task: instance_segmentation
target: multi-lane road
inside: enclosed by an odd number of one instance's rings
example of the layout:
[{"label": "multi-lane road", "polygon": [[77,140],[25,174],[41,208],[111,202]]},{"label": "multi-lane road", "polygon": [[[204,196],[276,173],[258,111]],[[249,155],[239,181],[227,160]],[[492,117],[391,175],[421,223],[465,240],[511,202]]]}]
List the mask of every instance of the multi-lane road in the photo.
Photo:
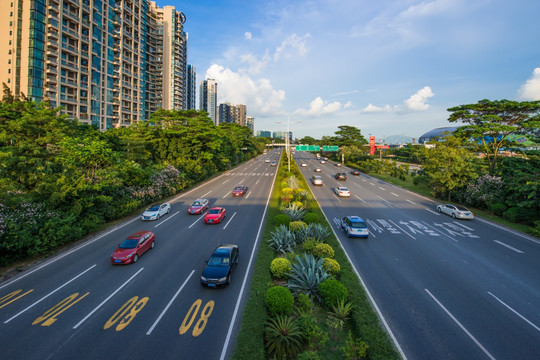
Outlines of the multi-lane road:
[{"label": "multi-lane road", "polygon": [[[265,159],[273,160],[280,155],[275,150],[255,161],[251,161],[200,185],[169,200],[172,206],[171,212],[157,221],[145,222],[134,216],[29,270],[0,284],[0,359],[226,359],[230,356],[249,279],[248,275],[257,247],[260,233],[276,171]],[[217,245],[230,243],[239,245],[240,259],[229,286],[221,289],[209,289],[200,286],[200,274],[208,258]],[[156,246],[144,254],[137,263],[123,266],[110,265],[110,254],[125,237],[139,230],[149,230],[156,234]],[[199,196],[209,199],[211,206],[225,207],[228,215],[220,225],[205,225],[201,216],[187,214],[188,205]],[[232,197],[232,189],[237,185],[247,185],[250,190],[242,197]]]},{"label": "multi-lane road", "polygon": [[[296,152],[295,159],[308,182],[313,175],[322,175],[324,186],[310,186],[316,198],[375,303],[390,333],[403,356],[408,359],[540,359],[540,242],[536,239],[502,227],[479,218],[470,221],[453,219],[436,211],[436,202],[366,175],[355,176],[349,173],[350,169],[328,162],[321,164],[311,153]],[[340,219],[348,215],[359,215],[367,222],[370,233],[369,239],[348,238],[338,225]],[[351,193],[351,198],[339,198],[332,190],[337,186],[347,186]],[[334,176],[338,172],[347,172],[347,181],[337,181]],[[323,172],[313,172],[318,166]]]}]

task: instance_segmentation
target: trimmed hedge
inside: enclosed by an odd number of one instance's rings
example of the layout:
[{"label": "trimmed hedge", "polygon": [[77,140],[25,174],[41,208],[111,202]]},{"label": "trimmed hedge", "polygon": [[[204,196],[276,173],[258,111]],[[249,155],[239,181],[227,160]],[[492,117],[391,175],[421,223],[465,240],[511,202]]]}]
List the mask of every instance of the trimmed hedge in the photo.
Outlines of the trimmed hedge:
[{"label": "trimmed hedge", "polygon": [[294,304],[294,298],[291,292],[288,288],[280,286],[275,286],[268,289],[265,296],[265,303],[267,308],[269,312],[272,316],[283,315],[289,315],[292,313]]}]

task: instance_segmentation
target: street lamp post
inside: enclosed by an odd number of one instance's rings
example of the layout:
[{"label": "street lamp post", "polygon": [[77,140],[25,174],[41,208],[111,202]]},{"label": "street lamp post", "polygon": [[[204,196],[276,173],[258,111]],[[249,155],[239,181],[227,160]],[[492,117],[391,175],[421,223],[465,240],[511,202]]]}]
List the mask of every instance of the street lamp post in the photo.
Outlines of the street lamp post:
[{"label": "street lamp post", "polygon": [[[288,115],[287,126],[287,130],[285,142],[286,146],[286,153],[288,161],[288,170],[290,173],[290,153],[289,144],[290,124],[290,119]],[[285,123],[278,121],[276,123],[284,125]],[[294,122],[293,123],[293,124],[302,122],[299,120]]]}]

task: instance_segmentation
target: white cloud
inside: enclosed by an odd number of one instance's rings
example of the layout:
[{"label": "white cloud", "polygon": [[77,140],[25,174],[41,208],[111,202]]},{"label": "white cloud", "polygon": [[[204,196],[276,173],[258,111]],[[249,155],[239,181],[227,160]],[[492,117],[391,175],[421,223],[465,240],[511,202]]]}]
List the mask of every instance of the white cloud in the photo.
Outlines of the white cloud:
[{"label": "white cloud", "polygon": [[526,83],[521,86],[519,92],[519,99],[523,101],[535,101],[540,100],[540,68],[535,68],[533,72],[532,77],[526,81]]},{"label": "white cloud", "polygon": [[[341,109],[342,105],[340,102],[332,102],[330,103],[323,101],[321,97],[317,97],[317,98],[313,100],[310,104],[309,109],[305,110],[306,109],[298,109],[294,112],[295,114],[313,116],[320,116],[324,114],[330,114],[335,113]],[[351,104],[348,103],[347,105],[349,108]]]},{"label": "white cloud", "polygon": [[267,66],[271,59],[267,51],[260,59],[255,55],[251,53],[245,54],[240,56],[241,63],[247,63],[249,68],[241,70],[253,75],[261,73]]},{"label": "white cloud", "polygon": [[370,103],[369,105],[362,109],[362,111],[367,113],[376,112],[389,112],[391,111],[391,107],[388,104],[383,107],[378,107]]},{"label": "white cloud", "polygon": [[276,48],[274,55],[274,61],[277,61],[283,58],[288,58],[292,57],[296,55],[303,57],[308,53],[308,49],[306,45],[307,41],[311,36],[308,32],[302,37],[298,37],[298,34],[293,34],[283,40],[280,46]]},{"label": "white cloud", "polygon": [[404,102],[408,110],[415,111],[424,111],[429,109],[430,105],[426,103],[428,99],[434,96],[433,92],[429,86],[425,86],[425,87],[421,89]]},{"label": "white cloud", "polygon": [[218,104],[228,102],[236,104],[246,104],[248,113],[253,115],[264,114],[279,114],[281,111],[282,102],[285,98],[285,91],[274,89],[269,80],[263,78],[255,80],[251,78],[246,74],[235,72],[229,69],[219,65],[214,64],[207,70],[205,78],[215,79],[218,84]]},{"label": "white cloud", "polygon": [[251,40],[252,38],[252,33],[250,32],[245,32],[244,34],[244,38],[247,40]]}]

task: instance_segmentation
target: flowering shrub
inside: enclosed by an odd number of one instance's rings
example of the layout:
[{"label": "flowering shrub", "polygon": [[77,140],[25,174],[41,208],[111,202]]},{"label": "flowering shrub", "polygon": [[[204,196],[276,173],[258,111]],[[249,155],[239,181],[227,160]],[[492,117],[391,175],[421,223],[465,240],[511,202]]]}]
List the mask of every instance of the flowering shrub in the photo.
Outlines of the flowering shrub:
[{"label": "flowering shrub", "polygon": [[495,203],[500,202],[504,195],[504,183],[502,178],[489,175],[486,174],[477,178],[476,180],[468,185],[465,190],[465,195],[464,202],[472,206],[479,208],[489,208],[489,205]]}]

